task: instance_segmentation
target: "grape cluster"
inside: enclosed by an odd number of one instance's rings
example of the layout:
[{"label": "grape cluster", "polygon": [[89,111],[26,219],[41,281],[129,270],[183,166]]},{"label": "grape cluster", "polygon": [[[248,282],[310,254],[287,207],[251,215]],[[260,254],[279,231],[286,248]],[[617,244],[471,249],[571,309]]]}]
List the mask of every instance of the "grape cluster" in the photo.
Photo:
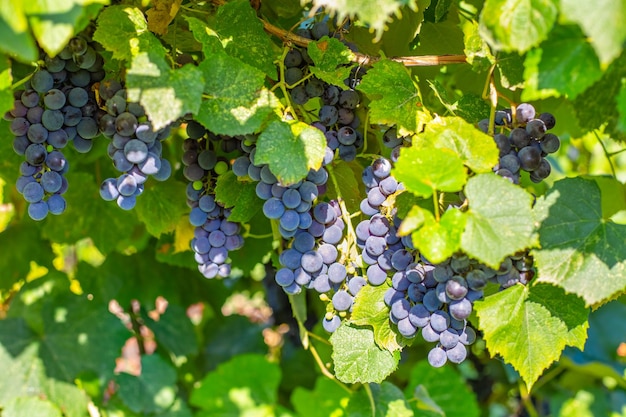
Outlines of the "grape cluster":
[{"label": "grape cluster", "polygon": [[490,275],[489,281],[499,285],[501,291],[518,283],[525,285],[529,283],[534,276],[536,272],[534,265],[534,258],[527,252],[523,252],[505,258],[498,270],[495,271],[495,275]]},{"label": "grape cluster", "polygon": [[107,152],[116,170],[121,173],[117,178],[108,178],[103,181],[100,188],[100,195],[104,200],[109,201],[115,200],[120,208],[130,211],[136,204],[136,198],[144,191],[144,184],[150,175],[160,181],[166,180],[171,174],[172,168],[170,162],[162,158],[162,146],[161,142],[169,136],[169,127],[156,132],[146,117],[142,106],[138,103],[127,102],[126,91],[118,81],[110,80],[101,83],[99,87],[100,98],[105,102],[106,113],[100,117],[98,127],[102,134],[111,140],[108,145]]},{"label": "grape cluster", "polygon": [[[527,103],[522,103],[516,108],[514,121],[510,110],[498,110],[495,115],[495,125],[510,129],[508,136],[503,133],[496,133],[493,138],[499,150],[499,164],[493,169],[497,174],[504,177],[517,184],[520,180],[521,170],[529,172],[531,181],[537,183],[548,177],[551,172],[551,164],[544,158],[549,154],[556,152],[560,146],[560,139],[556,135],[546,132],[555,126],[556,121],[554,116],[550,113],[542,113],[537,115],[534,107]],[[480,127],[485,131],[485,124],[483,120]]]},{"label": "grape cluster", "polygon": [[[348,162],[355,159],[359,148],[363,146],[363,134],[358,129],[360,125],[359,117],[355,113],[360,101],[359,93],[352,88],[343,91],[339,87],[327,83],[309,74],[308,68],[312,63],[306,49],[292,48],[286,55],[284,61],[285,70],[284,81],[290,86],[294,86],[290,91],[290,96],[294,103],[302,105],[315,98],[319,98],[322,102],[318,114],[318,124],[323,127],[327,140],[327,145],[333,152],[337,151],[340,159]],[[311,33],[329,35],[329,29],[325,22],[319,22],[309,31],[305,29],[299,32],[300,36],[311,37]],[[348,86],[354,87],[356,82],[350,78],[345,81]],[[362,75],[360,71],[354,74]],[[318,27],[322,29],[313,30]]]},{"label": "grape cluster", "polygon": [[68,182],[64,175],[69,170],[69,164],[61,150],[71,141],[78,152],[88,152],[92,146],[92,139],[98,135],[98,108],[95,96],[90,87],[104,78],[103,61],[101,56],[84,37],[78,36],[71,39],[69,43],[59,55],[53,58],[44,55],[42,67],[37,70],[25,85],[25,89],[15,91],[13,108],[4,118],[11,121],[10,130],[15,137],[13,143],[14,151],[25,158],[20,168],[20,176],[17,181],[17,189],[28,203],[28,215],[35,220],[42,220],[50,213],[57,215],[65,211],[66,203],[62,194],[67,190]]},{"label": "grape cluster", "polygon": [[292,294],[299,293],[302,287],[313,288],[322,293],[330,291],[334,281],[330,280],[329,274],[341,283],[345,277],[345,266],[343,277],[333,275],[336,271],[337,266],[329,270],[330,266],[336,263],[339,253],[336,246],[343,238],[345,225],[341,219],[341,210],[336,202],[320,202],[308,213],[311,219],[308,223],[308,227],[301,227],[290,240],[291,246],[280,254],[279,260],[282,267],[276,274],[276,282],[283,287],[286,292]]},{"label": "grape cluster", "polygon": [[189,137],[183,143],[183,175],[189,181],[186,192],[188,205],[191,209],[189,220],[194,227],[194,237],[190,242],[199,270],[203,276],[210,279],[217,277],[223,278],[229,276],[231,272],[231,266],[228,262],[228,252],[242,248],[244,240],[240,233],[240,224],[229,221],[230,210],[226,208],[215,199],[214,189],[217,176],[224,173],[228,170],[228,164],[223,159],[219,159],[215,151],[210,147],[220,139],[207,132],[198,122],[190,121],[187,125],[187,133]]},{"label": "grape cluster", "polygon": [[411,137],[399,136],[396,127],[390,127],[384,132],[382,139],[383,145],[387,148],[391,149],[390,159],[393,163],[397,162],[400,153],[400,149],[405,146],[410,146],[411,142]]},{"label": "grape cluster", "polygon": [[467,356],[466,346],[472,344],[476,337],[475,331],[468,325],[467,320],[472,311],[473,302],[483,297],[483,290],[489,280],[489,274],[495,275],[494,271],[486,268],[464,255],[456,255],[442,264],[433,265],[422,258],[404,273],[407,282],[402,286],[395,285],[385,293],[385,301],[390,308],[390,320],[397,325],[399,333],[406,337],[413,337],[420,328],[423,340],[430,342],[437,342],[436,346],[429,351],[428,360],[433,367],[440,367],[448,360],[454,363],[461,363]]},{"label": "grape cluster", "polygon": [[[306,178],[294,184],[289,185],[281,184],[272,172],[267,164],[260,164],[255,161],[256,148],[252,142],[250,147],[244,146],[244,154],[234,160],[232,168],[234,173],[239,177],[247,177],[258,182],[256,186],[256,195],[264,201],[263,212],[266,217],[278,221],[280,235],[286,239],[294,237],[298,231],[309,228],[313,219],[310,213],[313,203],[319,195],[324,193],[329,174],[323,166],[317,170],[310,170]],[[332,160],[332,153],[329,159]]]},{"label": "grape cluster", "polygon": [[473,301],[482,297],[482,291],[488,280],[468,282],[462,274],[469,273],[472,265],[466,256],[453,257],[447,264],[433,265],[417,255],[409,236],[398,237],[397,230],[399,223],[393,204],[388,198],[405,187],[390,175],[391,162],[384,158],[379,158],[363,171],[362,178],[367,190],[367,197],[361,202],[361,211],[370,218],[360,222],[356,229],[357,243],[362,250],[361,257],[367,266],[367,280],[370,285],[377,286],[390,282],[391,286],[385,293],[384,300],[390,310],[390,321],[396,326],[399,333],[406,338],[415,337],[419,329],[425,341],[438,343],[429,353],[429,362],[434,366],[441,366],[448,360],[455,363],[461,363],[467,355],[466,345],[473,343],[477,334],[467,325],[467,319],[471,312]]}]

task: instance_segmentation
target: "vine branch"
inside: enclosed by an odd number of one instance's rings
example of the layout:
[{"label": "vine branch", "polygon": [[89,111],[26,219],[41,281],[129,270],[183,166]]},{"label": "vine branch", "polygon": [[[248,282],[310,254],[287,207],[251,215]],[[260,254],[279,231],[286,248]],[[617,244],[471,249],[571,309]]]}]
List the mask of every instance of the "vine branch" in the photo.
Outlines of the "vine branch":
[{"label": "vine branch", "polygon": [[[452,64],[466,63],[466,55],[424,55],[422,56],[413,56],[395,57],[389,58],[393,61],[398,62],[406,66],[434,66]],[[300,36],[275,26],[261,18],[265,30],[269,33],[280,38],[285,42],[292,43],[299,46],[306,47],[312,40]],[[380,57],[374,57],[360,53],[353,52],[353,61],[361,65],[370,65],[380,60]]]}]

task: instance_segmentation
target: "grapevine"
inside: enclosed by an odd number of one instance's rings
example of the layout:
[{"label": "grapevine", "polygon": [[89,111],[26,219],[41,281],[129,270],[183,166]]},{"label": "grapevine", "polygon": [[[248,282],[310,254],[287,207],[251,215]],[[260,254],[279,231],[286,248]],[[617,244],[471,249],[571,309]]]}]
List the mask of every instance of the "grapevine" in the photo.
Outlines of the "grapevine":
[{"label": "grapevine", "polygon": [[[580,375],[603,387],[592,391],[617,415],[614,399],[623,396],[623,336],[604,335],[607,326],[620,335],[626,280],[622,143],[626,126],[624,35],[600,12],[584,5],[577,14],[564,5],[479,3],[380,1],[374,6],[354,0],[339,2],[223,1],[125,2],[86,0],[66,11],[59,5],[19,6],[11,23],[0,7],[0,120],[5,156],[0,167],[0,267],[7,271],[0,279],[0,364],[10,379],[32,374],[27,385],[0,382],[0,409],[6,416],[33,409],[50,416],[123,415],[263,415],[305,417],[320,415],[494,415],[564,415],[582,404]],[[589,23],[607,21],[606,34]]]}]

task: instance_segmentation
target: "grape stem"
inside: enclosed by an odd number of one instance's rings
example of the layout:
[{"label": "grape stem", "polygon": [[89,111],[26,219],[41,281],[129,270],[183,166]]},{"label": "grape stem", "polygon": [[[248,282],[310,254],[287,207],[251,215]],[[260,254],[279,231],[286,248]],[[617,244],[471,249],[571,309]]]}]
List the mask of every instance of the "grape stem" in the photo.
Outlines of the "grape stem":
[{"label": "grape stem", "polygon": [[13,84],[12,84],[10,88],[13,90],[17,89],[19,87],[24,84],[31,79],[34,74],[36,71],[35,69],[35,71],[24,77]]},{"label": "grape stem", "polygon": [[260,235],[249,233],[242,237],[256,239],[265,239],[271,237],[273,237],[273,233],[269,233],[262,235]]},{"label": "grape stem", "polygon": [[611,155],[606,147],[599,134],[597,130],[598,129],[594,130],[594,134],[601,146],[609,164],[613,177],[616,178],[616,173],[614,165],[611,159]]},{"label": "grape stem", "polygon": [[368,399],[369,399],[372,412],[372,417],[376,417],[376,407],[375,402],[371,388],[369,384],[364,384],[363,386],[366,393],[367,393]]},{"label": "grape stem", "polygon": [[532,402],[530,394],[527,389],[526,386],[520,378],[519,383],[519,388],[522,401],[527,412],[530,417],[538,417],[538,414]]},{"label": "grape stem", "polygon": [[323,362],[317,351],[311,342],[308,347],[314,359],[318,365],[323,375],[335,382],[349,394],[353,393],[349,388],[340,381],[331,373]]},{"label": "grape stem", "polygon": [[489,119],[487,135],[493,136],[494,134],[495,119],[495,115],[497,104],[498,94],[494,79],[494,71],[496,67],[494,63],[489,69],[488,74],[485,85],[483,91],[483,98],[487,99],[488,98],[490,102],[490,112]]},{"label": "grape stem", "polygon": [[142,356],[146,354],[145,346],[144,344],[145,340],[142,334],[141,329],[141,324],[139,321],[138,314],[139,313],[135,312],[134,303],[131,302],[131,305],[129,309],[129,315],[132,328],[135,338],[136,338],[139,351],[139,354]]},{"label": "grape stem", "polygon": [[440,220],[439,200],[437,191],[433,189],[433,196],[434,212],[436,221],[439,222]]},{"label": "grape stem", "polygon": [[291,48],[285,47],[282,54],[277,63],[279,70],[280,78],[278,82],[272,89],[273,91],[277,86],[280,88],[287,103],[286,111],[288,111],[293,116],[294,120],[298,121],[297,115],[294,109],[289,92],[287,91],[287,87],[285,81],[285,69],[284,60],[288,53]]},{"label": "grape stem", "polygon": [[328,340],[323,338],[318,335],[307,330],[308,336],[313,339],[317,340],[329,346],[331,346],[331,344]]},{"label": "grape stem", "polygon": [[367,149],[367,139],[369,128],[369,118],[370,114],[368,109],[366,113],[364,124],[363,145],[363,149],[361,150],[361,154],[365,154],[365,153]]},{"label": "grape stem", "polygon": [[[435,66],[451,64],[466,63],[466,55],[424,55],[422,56],[415,56],[393,57],[390,60],[401,63],[405,66]],[[292,43],[299,46],[306,47],[312,40],[300,36],[273,25],[265,20],[261,19],[265,30],[269,33],[280,38],[285,42]],[[380,60],[380,57],[374,57],[359,53],[352,53],[352,61],[361,65],[371,65]]]}]

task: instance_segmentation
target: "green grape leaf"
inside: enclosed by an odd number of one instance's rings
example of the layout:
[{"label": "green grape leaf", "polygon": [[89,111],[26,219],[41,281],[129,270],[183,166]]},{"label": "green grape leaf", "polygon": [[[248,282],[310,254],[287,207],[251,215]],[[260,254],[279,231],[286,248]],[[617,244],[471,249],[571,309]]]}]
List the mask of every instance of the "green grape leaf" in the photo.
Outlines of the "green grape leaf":
[{"label": "green grape leaf", "polygon": [[13,80],[11,69],[11,65],[9,59],[4,54],[0,53],[0,114],[4,114],[9,111],[13,108],[13,103],[14,99],[11,87]]},{"label": "green grape leaf", "polygon": [[3,417],[62,417],[62,413],[60,408],[50,401],[32,396],[30,397],[21,397],[15,398],[7,403],[2,412]]},{"label": "green grape leaf", "polygon": [[[58,407],[62,410],[65,417],[84,417],[87,406],[90,400],[82,389],[78,388],[74,381],[70,383],[47,377],[45,367],[39,354],[40,336],[33,333],[21,317],[0,320],[0,366],[3,371],[3,377],[0,381],[0,406],[3,410],[3,416],[10,415],[28,417],[41,415],[46,417],[56,415],[52,412]],[[45,399],[55,405],[54,409],[43,406],[46,411],[41,414],[35,414],[39,408],[29,409],[31,399]]]},{"label": "green grape leaf", "polygon": [[537,239],[534,226],[534,218],[531,208],[533,201],[533,196],[521,188],[494,174],[479,174],[469,180],[464,192],[469,202],[469,209],[466,213],[467,217],[466,228],[461,239],[461,248],[469,255],[483,262],[489,266],[497,269],[504,257],[529,247],[535,246]]},{"label": "green grape leaf", "polygon": [[200,64],[200,69],[204,75],[206,99],[202,101],[199,114],[195,118],[214,134],[238,135],[251,133],[259,131],[262,125],[279,105],[276,96],[264,87],[264,74],[259,70],[221,52],[208,57]]},{"label": "green grape leaf", "polygon": [[480,34],[478,22],[471,20],[467,20],[461,24],[464,36],[464,52],[467,58],[467,62],[472,65],[476,71],[483,71],[487,69],[496,62],[496,60],[484,38]]},{"label": "green grape leaf", "polygon": [[[216,292],[215,286],[211,286],[199,275],[193,254],[189,251],[182,253],[191,259],[193,268],[193,273],[186,268],[178,268],[162,263],[155,267],[155,258],[156,245],[152,245],[155,241],[151,240],[151,244],[142,251],[133,253],[132,257],[114,252],[108,255],[104,263],[96,267],[79,262],[77,276],[84,292],[92,295],[94,300],[106,303],[111,299],[115,299],[123,306],[129,306],[133,300],[138,300],[143,306],[153,306],[157,297],[166,294],[169,304],[187,305],[200,301],[206,301],[205,297],[209,297]],[[191,276],[199,278],[178,280],[171,277]],[[185,240],[186,247],[189,247],[189,239]],[[124,268],[119,267],[124,264]]]},{"label": "green grape leaf", "polygon": [[140,198],[137,199],[136,211],[138,219],[146,226],[146,230],[152,235],[158,238],[161,234],[174,231],[180,217],[187,213],[189,209],[185,203],[186,199],[185,194],[185,184],[178,181],[171,180],[166,182],[157,184],[151,187],[146,187]]},{"label": "green grape leaf", "polygon": [[332,357],[334,364],[335,375],[341,381],[347,383],[362,383],[373,382],[380,383],[396,369],[400,356],[398,351],[392,352],[379,348],[375,342],[373,330],[367,327],[355,327],[344,322],[330,337],[330,341],[333,347]]},{"label": "green grape leaf", "polygon": [[326,193],[330,199],[337,199],[340,195],[343,200],[349,213],[354,213],[360,210],[359,206],[362,199],[362,195],[359,188],[360,176],[357,177],[357,170],[362,170],[358,164],[345,163],[325,166],[329,172],[330,178],[327,183],[328,189]]},{"label": "green grape leaf", "polygon": [[[423,226],[427,222],[434,221],[434,216],[430,210],[427,210],[416,204],[414,204],[402,218],[404,218],[398,229],[398,236],[406,236]],[[406,193],[402,193],[397,197],[402,197],[412,194]]]},{"label": "green grape leaf", "polygon": [[366,285],[359,291],[354,300],[353,310],[350,318],[350,322],[358,326],[371,326],[373,330],[374,340],[379,347],[391,352],[400,351],[407,344],[407,340],[402,337],[397,331],[392,328],[389,318],[389,308],[384,301],[384,294],[391,286],[384,284],[377,286]]},{"label": "green grape leaf", "polygon": [[538,284],[531,287],[519,284],[504,291],[492,295],[475,303],[475,308],[488,350],[493,355],[498,354],[516,369],[524,380],[529,390],[546,368],[559,358],[565,346],[572,346],[583,349],[587,335],[588,324],[587,319],[589,312],[583,300],[574,295],[568,295],[560,288],[545,284]]},{"label": "green grape leaf", "polygon": [[[403,219],[408,216],[409,212],[412,210],[414,205],[416,205],[434,212],[434,207],[433,203],[432,198],[425,199],[418,197],[415,194],[408,192],[403,191],[395,196],[395,203],[397,207],[397,214],[398,218]],[[406,235],[419,226],[420,225],[414,224],[416,225],[410,225],[411,227],[407,233],[401,233],[401,235]]]},{"label": "green grape leaf", "polygon": [[47,226],[43,230],[43,235],[52,241],[59,243],[68,243],[72,244],[86,236],[90,237],[99,250],[105,254],[115,249],[120,242],[129,239],[141,229],[136,220],[136,214],[132,212],[122,212],[115,202],[103,201],[98,192],[99,188],[91,175],[83,173],[75,173],[72,177],[72,182],[65,196],[73,204],[68,204],[64,215],[47,222]]},{"label": "green grape leaf", "polygon": [[435,191],[452,192],[460,191],[467,180],[467,173],[459,156],[452,150],[448,148],[438,148],[426,145],[419,145],[401,149],[399,158],[392,170],[392,174],[399,182],[403,182],[407,190],[421,197],[431,197]]},{"label": "green grape leaf", "polygon": [[524,77],[526,81],[526,87],[522,92],[522,96],[524,100],[534,100],[545,99],[551,97],[558,97],[562,94],[557,89],[548,87],[545,83],[543,88],[538,88],[540,72],[538,68],[542,58],[543,50],[540,48],[535,48],[527,53],[525,56],[524,65]]},{"label": "green grape leaf", "polygon": [[[107,50],[113,53],[111,58],[130,62],[133,57],[141,53],[150,55],[150,61],[156,62],[158,58],[165,58],[166,51],[159,41],[148,29],[147,22],[143,13],[140,9],[124,5],[116,5],[105,8],[98,16],[97,27],[92,38],[99,43]],[[158,69],[153,67],[153,76],[160,76]],[[134,40],[129,43],[129,39]]]},{"label": "green grape leaf", "polygon": [[160,417],[193,417],[194,415],[185,401],[181,397],[177,397],[172,405],[168,409],[168,410],[163,413],[157,414]]},{"label": "green grape leaf", "polygon": [[0,365],[4,371],[5,375],[0,381],[0,406],[4,407],[8,402],[17,397],[33,395],[45,396],[45,370],[42,362],[38,355],[38,344],[36,340],[36,334],[32,332],[23,318],[8,318],[0,321]]},{"label": "green grape leaf", "polygon": [[524,62],[523,57],[516,53],[503,53],[498,54],[497,63],[497,67],[500,74],[500,81],[503,87],[511,90],[515,90],[519,88],[526,88],[524,76]]},{"label": "green grape leaf", "polygon": [[[126,75],[126,87],[128,91],[128,100],[141,103],[155,130],[161,129],[187,113],[197,113],[200,105],[204,83],[201,72],[193,64],[176,69],[170,69],[165,57],[166,51],[159,40],[148,29],[148,24],[143,13],[139,9],[121,5],[106,8],[98,17],[98,27],[92,37],[113,54],[113,58],[126,61],[128,68]],[[133,38],[133,43],[127,40]]]},{"label": "green grape leaf", "polygon": [[122,372],[116,376],[115,380],[118,386],[118,394],[126,406],[133,411],[139,413],[152,413],[161,412],[168,409],[173,403],[176,397],[176,370],[157,355],[141,355],[141,374],[137,376]]},{"label": "green grape leaf", "polygon": [[46,389],[47,393],[46,398],[58,406],[63,412],[65,417],[84,417],[84,413],[88,406],[90,399],[83,388],[78,388],[76,381],[69,383],[50,378],[46,381],[47,383]]},{"label": "green grape leaf", "polygon": [[413,395],[416,401],[415,405],[418,410],[444,417],[447,415],[431,397],[426,387],[422,385],[418,385],[414,390]]},{"label": "green grape leaf", "polygon": [[400,135],[404,136],[422,131],[423,125],[430,120],[430,116],[424,108],[419,88],[406,67],[399,63],[384,59],[375,63],[362,79],[357,89],[367,95],[370,99],[370,122],[389,125],[396,125]]},{"label": "green grape leaf", "polygon": [[623,210],[626,210],[626,186],[615,177],[603,176],[585,176],[584,178],[594,181],[598,186],[600,191],[601,197],[602,217],[608,219],[617,213]]},{"label": "green grape leaf", "polygon": [[452,1],[450,0],[437,0],[437,4],[435,10],[435,22],[438,22],[442,20],[447,14],[448,13],[451,6]]},{"label": "green grape leaf", "polygon": [[11,307],[7,314],[8,317],[21,318],[25,320],[29,328],[34,332],[40,334],[44,334],[44,328],[42,312],[44,299],[56,296],[63,291],[67,292],[67,276],[60,272],[53,270],[51,271],[42,271],[45,275],[32,281],[27,281],[20,287],[19,291],[11,301]]},{"label": "green grape leaf", "polygon": [[619,115],[617,126],[622,132],[626,133],[626,80],[622,80],[622,84],[616,99],[617,101],[617,107]]},{"label": "green grape leaf", "polygon": [[623,336],[626,332],[626,321],[620,319],[626,315],[626,305],[618,301],[606,304],[589,314],[589,322],[588,337],[583,351],[571,348],[566,349],[566,357],[589,373],[596,372],[603,377],[611,376],[619,380],[624,374],[626,367],[618,353],[623,342]]},{"label": "green grape leaf", "polygon": [[414,414],[400,389],[396,386],[389,382],[385,381],[380,384],[370,384],[371,398],[363,388],[352,395],[345,414],[351,417],[413,417]]},{"label": "green grape leaf", "polygon": [[309,67],[310,72],[323,81],[329,84],[335,85],[341,89],[345,90],[349,88],[344,81],[350,78],[351,72],[351,67],[344,66],[338,67],[334,69],[329,71],[325,71],[321,70],[314,66]]},{"label": "green grape leaf", "polygon": [[[570,100],[574,98],[602,77],[602,71],[597,57],[593,49],[578,27],[573,26],[555,26],[552,36],[542,43],[540,47],[527,57],[525,65],[525,76],[528,82],[527,88],[522,95],[522,99],[530,101],[546,97],[545,89],[558,95],[566,95]],[[538,54],[540,58],[534,56]]]},{"label": "green grape leaf", "polygon": [[218,34],[212,29],[207,26],[203,21],[189,16],[184,16],[189,25],[189,29],[193,35],[194,39],[201,44],[201,50],[205,56],[210,56],[217,53],[223,52],[224,45],[219,38]]},{"label": "green grape leaf", "polygon": [[458,116],[462,118],[469,123],[474,124],[480,122],[479,121],[488,117],[490,110],[490,106],[481,96],[476,94],[466,93],[455,103],[451,106],[451,110]]},{"label": "green grape leaf", "polygon": [[182,306],[175,304],[169,304],[165,312],[159,316],[158,320],[153,320],[142,308],[141,315],[145,324],[153,332],[159,346],[165,348],[172,354],[176,356],[189,356],[197,353],[198,349],[198,343],[193,325]]},{"label": "green grape leaf", "polygon": [[235,0],[227,3],[219,8],[215,20],[215,31],[219,33],[221,38],[228,41],[225,46],[225,51],[230,55],[253,67],[258,68],[270,78],[276,81],[277,77],[275,61],[278,53],[272,40],[264,29],[261,20],[257,17],[256,12],[251,6],[249,0]]},{"label": "green grape leaf", "polygon": [[[237,361],[236,357],[245,355],[260,356],[267,353],[267,346],[262,335],[263,325],[258,323],[252,323],[247,317],[236,315],[233,315],[224,317],[218,316],[208,322],[204,333],[206,337],[202,352],[204,360],[210,370],[214,370],[218,365],[225,366],[227,361]],[[259,384],[258,380],[251,383],[251,389]],[[226,367],[226,370],[239,366],[237,364]],[[219,375],[215,375],[210,381],[215,381]],[[238,382],[233,380],[232,384],[234,385]],[[252,363],[249,359],[246,363]],[[263,363],[263,369],[267,366]],[[273,367],[269,367],[273,373]],[[237,328],[237,332],[232,330]],[[256,375],[256,370],[253,375]]]},{"label": "green grape leaf", "polygon": [[[408,5],[411,9],[415,10],[417,5],[415,0],[381,0],[373,2],[369,0],[312,0],[315,9],[322,8],[331,14],[337,15],[337,21],[342,21],[348,17],[352,18],[357,17],[360,22],[369,27],[371,31],[375,31],[377,41],[381,37],[386,27],[386,24],[390,22],[392,16],[400,15],[401,8]],[[311,2],[311,0],[307,0],[306,3]]]},{"label": "green grape leaf", "polygon": [[334,415],[344,415],[345,405],[351,395],[344,390],[337,389],[337,383],[323,376],[316,378],[314,389],[310,390],[304,388],[300,386],[296,386],[291,396],[291,403],[299,416],[314,417],[326,417]]},{"label": "green grape leaf", "polygon": [[426,411],[429,416],[434,412],[434,414],[449,417],[479,417],[481,413],[475,395],[466,384],[464,379],[453,367],[445,366],[438,368],[434,368],[425,360],[421,360],[414,365],[410,372],[409,381],[404,391],[406,398],[414,397],[418,400],[411,404],[415,404],[415,411],[420,415]]},{"label": "green grape leaf", "polygon": [[165,59],[149,53],[142,52],[132,58],[132,63],[126,74],[126,83],[128,100],[141,103],[155,130],[162,129],[187,113],[197,113],[199,109],[204,85],[202,72],[193,65],[189,64],[177,69],[169,69]]},{"label": "green grape leaf", "polygon": [[626,75],[626,53],[614,60],[605,72],[602,78],[576,97],[573,102],[573,108],[576,115],[576,120],[585,131],[590,131],[605,125],[604,132],[612,132],[617,126],[619,119],[619,115],[615,99],[618,95],[622,86],[622,80]]},{"label": "green grape leaf", "polygon": [[309,67],[310,71],[317,77],[324,81],[344,89],[348,88],[343,81],[350,76],[351,67],[345,65],[350,63],[354,54],[340,40],[333,38],[329,38],[325,36],[318,41],[308,43],[308,53],[315,65]]},{"label": "green grape leaf", "polygon": [[110,3],[106,0],[82,0],[34,2],[24,2],[24,11],[28,17],[31,28],[40,46],[48,55],[53,56],[61,52],[75,33],[75,29],[82,30],[90,21],[96,17],[103,6]]},{"label": "green grape leaf", "polygon": [[202,410],[197,416],[217,416],[265,415],[275,406],[277,399],[277,392],[281,377],[281,370],[277,364],[269,362],[264,356],[256,354],[243,354],[235,357],[228,362],[220,364],[217,369],[209,373],[191,393],[190,403]]},{"label": "green grape leaf", "polygon": [[[40,342],[42,333],[34,333],[22,317],[18,317],[0,320],[0,367],[3,371],[3,377],[0,381],[0,406],[4,413],[10,408],[16,399],[39,398],[45,398],[63,410],[63,415],[67,417],[83,417],[88,404],[90,400],[84,391],[76,386],[74,380],[70,383],[47,377],[45,367],[39,354]],[[30,298],[28,308],[38,310],[39,321],[43,321],[41,310],[37,308],[41,303]],[[22,294],[21,288],[17,296],[28,297],[33,294]],[[64,277],[65,282],[64,288],[67,292],[67,277]],[[47,277],[36,280],[37,281],[47,281]],[[31,414],[27,414],[23,417],[30,417]]]},{"label": "green grape leaf", "polygon": [[[409,21],[406,25],[399,25],[395,24],[390,28],[395,30],[394,37],[391,37],[390,31],[386,31],[382,41],[385,46],[385,53],[389,56],[424,55],[437,55],[460,54],[464,54],[464,34],[457,19],[447,19],[435,23],[431,21],[423,19],[423,13],[416,13],[410,12]],[[397,39],[407,39],[404,43],[398,42],[398,45],[388,45],[386,41],[388,36],[392,43],[395,43]],[[419,3],[424,6],[428,6],[430,0],[419,0]],[[403,16],[398,23],[402,23],[405,20],[403,11]],[[397,52],[389,52],[390,47]],[[419,38],[419,44],[415,43]]]},{"label": "green grape leaf", "polygon": [[492,137],[480,131],[470,124],[458,117],[439,117],[427,124],[424,134],[418,135],[423,141],[432,145],[437,148],[446,148],[455,152],[467,167],[476,173],[491,172],[493,167],[498,163],[499,152]]},{"label": "green grape leaf", "polygon": [[308,53],[314,64],[317,69],[327,72],[334,71],[337,66],[349,64],[353,58],[354,54],[342,42],[337,39],[325,36],[318,41],[310,42],[307,47]]},{"label": "green grape leaf", "polygon": [[458,251],[461,245],[461,239],[467,219],[463,212],[457,209],[448,209],[442,216],[439,222],[437,222],[431,212],[420,208],[424,213],[425,220],[422,226],[416,231],[411,234],[412,241],[415,246],[426,259],[433,263],[439,263],[444,261]]},{"label": "green grape leaf", "polygon": [[0,50],[11,56],[15,57],[21,61],[26,62],[32,62],[37,60],[39,54],[37,46],[30,32],[27,18],[24,13],[24,7],[25,3],[21,0],[10,0],[0,2],[0,39],[11,40],[10,42],[0,42]]},{"label": "green grape leaf", "polygon": [[[0,276],[0,291],[8,290],[17,282],[25,279],[30,270],[30,263],[33,261],[41,265],[50,265],[52,261],[52,255],[50,249],[50,245],[41,239],[41,230],[35,224],[24,222],[0,233],[0,253],[11,254],[11,256],[4,256],[0,257],[0,270],[4,271]],[[15,251],[16,247],[30,248],[28,251]]]},{"label": "green grape leaf", "polygon": [[[199,22],[199,20],[186,16],[181,16],[189,22],[189,28],[188,26],[176,23],[170,26],[167,33],[160,38],[167,44],[172,45],[176,44],[177,48],[188,53],[192,53],[199,52],[203,50],[202,44],[196,40],[192,31],[191,30],[192,25],[191,21]],[[219,39],[215,41],[219,44]]]},{"label": "green grape leaf", "polygon": [[539,199],[535,208],[536,217],[539,224],[539,238],[540,248],[533,251],[538,270],[538,281],[556,285],[583,298],[588,305],[596,305],[602,303],[623,292],[626,287],[626,244],[623,238],[626,226],[614,223],[603,218],[602,213],[600,190],[595,182],[580,178],[572,178],[557,181],[546,195]]},{"label": "green grape leaf", "polygon": [[104,377],[112,377],[114,371],[116,358],[120,356],[121,349],[130,334],[118,318],[108,311],[108,306],[106,302],[98,303],[88,300],[86,296],[77,296],[73,294],[68,294],[46,300],[42,310],[44,329],[39,355],[43,359],[47,374],[54,378],[70,382],[80,373],[89,370],[96,372]]},{"label": "green grape leaf", "polygon": [[[620,405],[614,405],[610,396],[602,387],[596,386],[588,386],[584,388],[580,387],[575,392],[567,393],[560,391],[552,394],[549,402],[551,413],[560,417],[565,417],[598,416],[602,415],[618,417],[624,417],[626,409],[619,409]],[[603,375],[602,377],[609,378]]]},{"label": "green grape leaf", "polygon": [[284,184],[292,184],[306,177],[310,169],[316,170],[320,168],[325,154],[326,139],[323,133],[318,129],[302,122],[287,122],[274,121],[260,134],[257,143],[255,162],[259,164],[268,164],[272,173]]},{"label": "green grape leaf", "polygon": [[231,170],[224,174],[218,176],[217,183],[215,188],[216,200],[224,205],[225,208],[232,208],[229,220],[234,222],[245,223],[254,217],[261,209],[263,205],[263,201],[256,194],[256,182],[250,182],[238,181],[236,176]]},{"label": "green grape leaf", "polygon": [[575,0],[560,0],[560,9],[563,17],[568,20],[579,24],[594,48],[602,64],[606,66],[622,52],[623,48],[623,44],[626,40],[626,29],[624,16],[626,16],[626,0],[609,1],[600,3],[580,3]]},{"label": "green grape leaf", "polygon": [[556,20],[557,12],[557,7],[554,0],[487,0],[484,5],[480,17],[480,34],[496,50],[525,52],[537,45],[546,38]]}]

